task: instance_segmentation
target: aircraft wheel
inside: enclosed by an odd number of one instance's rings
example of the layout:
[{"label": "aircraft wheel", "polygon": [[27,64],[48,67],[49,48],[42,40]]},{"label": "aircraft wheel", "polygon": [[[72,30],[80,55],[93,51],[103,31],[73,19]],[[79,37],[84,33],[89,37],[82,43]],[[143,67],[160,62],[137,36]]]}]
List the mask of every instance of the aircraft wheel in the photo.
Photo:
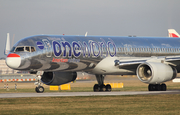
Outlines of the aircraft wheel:
[{"label": "aircraft wheel", "polygon": [[39,93],[43,93],[44,91],[44,87],[43,86],[39,86],[35,88],[36,92]]},{"label": "aircraft wheel", "polygon": [[36,86],[35,90],[38,94],[39,91],[38,88]]},{"label": "aircraft wheel", "polygon": [[154,91],[154,89],[155,89],[153,84],[149,84],[148,89],[150,91]]},{"label": "aircraft wheel", "polygon": [[100,88],[98,84],[95,84],[93,88],[94,92],[96,92],[100,91]]},{"label": "aircraft wheel", "polygon": [[100,86],[100,91],[106,91],[106,86],[104,84]]},{"label": "aircraft wheel", "polygon": [[109,92],[113,89],[111,89],[111,85],[109,84],[108,84],[104,87],[106,87],[106,91],[110,91]]},{"label": "aircraft wheel", "polygon": [[150,91],[156,91],[157,90],[156,85],[153,84],[149,84],[148,89]]},{"label": "aircraft wheel", "polygon": [[157,84],[155,85],[156,89],[155,91],[161,91],[161,85],[159,84]]},{"label": "aircraft wheel", "polygon": [[161,89],[162,91],[166,91],[167,87],[166,88],[166,84],[162,83],[164,84],[161,84]]}]

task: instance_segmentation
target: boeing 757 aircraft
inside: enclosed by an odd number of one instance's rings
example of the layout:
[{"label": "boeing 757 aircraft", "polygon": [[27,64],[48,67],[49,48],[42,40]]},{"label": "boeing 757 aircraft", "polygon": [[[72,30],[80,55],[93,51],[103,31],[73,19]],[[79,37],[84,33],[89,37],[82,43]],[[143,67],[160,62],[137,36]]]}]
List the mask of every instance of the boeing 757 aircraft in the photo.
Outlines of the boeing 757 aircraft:
[{"label": "boeing 757 aircraft", "polygon": [[105,86],[104,83],[104,79],[105,75],[137,75],[140,81],[149,84],[148,89],[150,91],[166,91],[166,86],[164,82],[169,81],[175,78],[180,71],[180,38],[158,37],[129,37],[107,36],[80,36],[58,35],[35,35],[37,36],[32,36],[22,39],[15,44],[8,54],[6,59],[6,63],[10,68],[18,70],[27,71],[36,74],[39,79],[37,83],[36,92],[44,92],[44,88],[41,86],[41,82],[47,85],[59,85],[67,83],[75,80],[77,76],[77,72],[85,72],[90,73],[95,75],[98,83],[93,86],[94,91],[111,91],[111,87],[109,84]]}]

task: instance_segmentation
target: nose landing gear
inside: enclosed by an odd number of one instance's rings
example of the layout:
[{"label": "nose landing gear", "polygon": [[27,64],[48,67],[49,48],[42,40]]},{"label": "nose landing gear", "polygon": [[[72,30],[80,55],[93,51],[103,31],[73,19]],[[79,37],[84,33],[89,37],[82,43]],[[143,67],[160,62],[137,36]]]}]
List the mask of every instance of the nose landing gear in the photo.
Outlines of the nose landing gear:
[{"label": "nose landing gear", "polygon": [[44,72],[42,71],[38,71],[37,73],[36,82],[33,84],[37,85],[35,89],[36,92],[39,93],[43,93],[44,91],[44,87],[40,85],[42,84],[41,81],[41,76],[42,76]]}]

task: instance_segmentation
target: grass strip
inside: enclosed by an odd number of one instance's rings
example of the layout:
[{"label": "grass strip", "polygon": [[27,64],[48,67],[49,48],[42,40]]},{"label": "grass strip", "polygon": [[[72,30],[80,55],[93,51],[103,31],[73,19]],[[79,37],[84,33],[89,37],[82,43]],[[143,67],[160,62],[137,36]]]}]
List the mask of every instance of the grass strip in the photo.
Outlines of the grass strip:
[{"label": "grass strip", "polygon": [[102,96],[80,97],[52,97],[20,98],[16,98],[0,99],[0,114],[5,115],[13,114],[14,115],[20,115],[24,114],[28,115],[37,114],[44,114],[42,115],[51,114],[71,114],[69,115],[86,114],[104,115],[109,114],[124,114],[122,115],[131,114],[139,114],[144,115],[161,114],[165,115],[172,114],[176,114],[176,115],[180,114],[179,108],[180,106],[180,95],[178,94],[171,94],[167,95],[145,95],[123,96]]}]

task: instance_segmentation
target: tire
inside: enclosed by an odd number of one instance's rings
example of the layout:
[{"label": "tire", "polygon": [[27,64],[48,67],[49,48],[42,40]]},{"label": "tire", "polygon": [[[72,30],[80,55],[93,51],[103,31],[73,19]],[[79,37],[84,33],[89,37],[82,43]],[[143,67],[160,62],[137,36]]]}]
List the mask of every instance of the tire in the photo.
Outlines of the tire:
[{"label": "tire", "polygon": [[154,91],[154,85],[153,84],[149,84],[148,87],[149,92],[150,91]]},{"label": "tire", "polygon": [[38,94],[39,92],[38,87],[36,87],[35,90]]},{"label": "tire", "polygon": [[164,84],[161,84],[161,89],[162,91],[166,91],[167,89],[166,84],[162,83]]},{"label": "tire", "polygon": [[161,86],[160,84],[156,84],[155,87],[156,87],[156,91],[162,91]]},{"label": "tire", "polygon": [[106,87],[106,91],[109,91],[109,93],[112,89],[110,84],[108,84],[104,87]]},{"label": "tire", "polygon": [[100,88],[98,84],[95,84],[93,88],[94,92],[99,92],[100,90]]},{"label": "tire", "polygon": [[106,86],[104,84],[100,86],[100,91],[106,91]]},{"label": "tire", "polygon": [[39,86],[35,88],[36,92],[39,93],[43,93],[44,91],[44,87],[43,86]]}]

